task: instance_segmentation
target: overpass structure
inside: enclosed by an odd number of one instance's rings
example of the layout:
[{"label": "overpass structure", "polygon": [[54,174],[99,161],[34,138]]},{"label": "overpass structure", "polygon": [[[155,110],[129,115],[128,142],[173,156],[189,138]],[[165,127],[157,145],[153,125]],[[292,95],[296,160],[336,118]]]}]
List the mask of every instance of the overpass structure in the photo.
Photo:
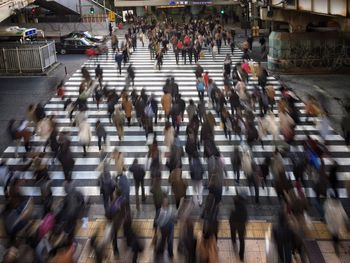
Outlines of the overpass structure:
[{"label": "overpass structure", "polygon": [[4,21],[6,19],[17,12],[21,9],[34,2],[34,0],[0,0],[0,22]]},{"label": "overpass structure", "polygon": [[[255,1],[255,6],[259,12],[258,16],[262,20],[266,21],[270,29],[269,43],[268,66],[270,70],[281,71],[288,71],[293,70],[302,72],[317,71],[336,71],[340,69],[350,69],[350,0],[265,0],[263,1]],[[250,2],[246,0],[241,2]]]}]

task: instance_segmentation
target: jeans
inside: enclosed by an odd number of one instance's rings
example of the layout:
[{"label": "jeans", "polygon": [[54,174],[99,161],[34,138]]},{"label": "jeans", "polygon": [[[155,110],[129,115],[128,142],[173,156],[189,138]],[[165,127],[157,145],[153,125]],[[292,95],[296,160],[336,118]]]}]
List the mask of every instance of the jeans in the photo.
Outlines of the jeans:
[{"label": "jeans", "polygon": [[201,205],[203,200],[203,196],[202,195],[203,191],[203,187],[202,180],[193,180],[194,197],[196,199],[197,199],[199,205]]},{"label": "jeans", "polygon": [[174,229],[174,225],[172,222],[168,222],[166,225],[160,228],[161,234],[161,238],[159,246],[157,250],[157,254],[159,255],[163,253],[165,248],[166,242],[167,244],[167,248],[169,257],[172,258],[173,256],[173,239]]},{"label": "jeans", "polygon": [[101,151],[102,141],[102,137],[105,145],[106,142],[106,136],[101,137],[103,136],[98,136],[98,146],[100,151]]}]

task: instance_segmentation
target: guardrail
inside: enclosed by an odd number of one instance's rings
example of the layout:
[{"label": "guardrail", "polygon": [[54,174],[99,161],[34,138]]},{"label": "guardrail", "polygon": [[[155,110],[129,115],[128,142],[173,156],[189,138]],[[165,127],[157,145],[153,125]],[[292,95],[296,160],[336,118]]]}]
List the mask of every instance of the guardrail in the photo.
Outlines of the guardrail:
[{"label": "guardrail", "polygon": [[42,73],[46,71],[50,66],[57,62],[55,44],[52,40],[52,42],[44,42],[26,43],[22,44],[18,43],[0,43],[0,72],[3,73]]}]

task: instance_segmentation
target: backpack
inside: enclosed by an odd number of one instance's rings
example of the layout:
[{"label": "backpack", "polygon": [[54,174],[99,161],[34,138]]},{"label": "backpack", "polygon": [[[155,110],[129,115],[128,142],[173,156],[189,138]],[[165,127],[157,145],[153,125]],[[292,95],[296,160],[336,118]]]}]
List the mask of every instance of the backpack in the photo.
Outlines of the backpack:
[{"label": "backpack", "polygon": [[205,87],[204,83],[201,81],[200,80],[197,84],[197,90],[201,92],[204,91]]},{"label": "backpack", "polygon": [[145,108],[144,112],[147,117],[149,118],[153,118],[155,115],[155,113],[153,112],[151,104],[149,103]]},{"label": "backpack", "polygon": [[[106,171],[105,171],[100,180],[100,188],[101,194],[105,194],[108,195],[112,193],[114,191],[115,187],[115,182],[111,177],[110,173]],[[104,174],[107,173],[108,173],[108,175]]]}]

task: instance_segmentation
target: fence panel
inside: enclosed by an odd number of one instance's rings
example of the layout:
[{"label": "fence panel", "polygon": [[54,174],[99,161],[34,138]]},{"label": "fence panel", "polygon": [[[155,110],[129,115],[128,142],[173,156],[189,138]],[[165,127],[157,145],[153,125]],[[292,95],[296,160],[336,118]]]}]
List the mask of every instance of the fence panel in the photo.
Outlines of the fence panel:
[{"label": "fence panel", "polygon": [[8,72],[19,72],[20,70],[20,66],[18,62],[17,52],[16,49],[8,49],[10,50],[6,50],[5,53],[7,61]]},{"label": "fence panel", "polygon": [[17,45],[15,49],[16,44],[12,45],[4,45],[2,49],[0,46],[0,72],[17,73],[36,73],[44,71],[52,65],[57,62],[56,51],[54,42],[47,42],[43,43],[37,43]]},{"label": "fence panel", "polygon": [[42,67],[41,68],[41,63],[39,53],[39,48],[34,48],[30,49],[18,49],[20,60],[22,71],[24,72],[33,71],[31,70],[37,71],[41,71]]},{"label": "fence panel", "polygon": [[0,49],[0,71],[2,71],[6,72],[6,71],[7,65],[6,67],[5,52],[4,54],[3,49]]}]

